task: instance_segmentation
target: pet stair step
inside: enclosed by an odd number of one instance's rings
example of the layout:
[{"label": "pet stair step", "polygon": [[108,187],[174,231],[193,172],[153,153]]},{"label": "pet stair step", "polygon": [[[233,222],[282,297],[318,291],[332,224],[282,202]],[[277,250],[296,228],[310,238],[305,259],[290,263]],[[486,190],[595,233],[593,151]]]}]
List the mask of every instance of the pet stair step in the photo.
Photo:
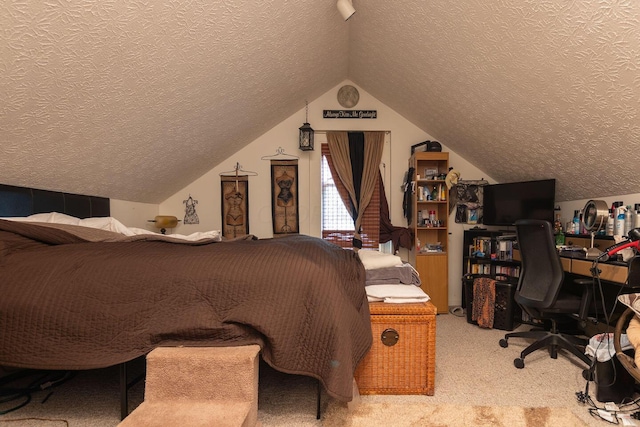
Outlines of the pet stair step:
[{"label": "pet stair step", "polygon": [[147,356],[147,369],[145,389],[145,400],[153,401],[180,398],[185,398],[199,400],[251,400],[257,392],[258,362],[259,346],[218,347],[158,347]]},{"label": "pet stair step", "polygon": [[117,426],[122,427],[174,427],[178,426],[201,427],[251,427],[256,426],[256,420],[250,416],[252,404],[248,402],[235,402],[231,401],[215,402],[174,401],[156,402],[145,402],[140,405],[124,420]]},{"label": "pet stair step", "polygon": [[[229,347],[158,347],[148,354],[146,359],[147,367],[144,402],[129,415],[118,427],[124,427],[192,425],[239,426],[253,427],[257,424],[259,345]],[[200,418],[206,420],[198,425]]]}]

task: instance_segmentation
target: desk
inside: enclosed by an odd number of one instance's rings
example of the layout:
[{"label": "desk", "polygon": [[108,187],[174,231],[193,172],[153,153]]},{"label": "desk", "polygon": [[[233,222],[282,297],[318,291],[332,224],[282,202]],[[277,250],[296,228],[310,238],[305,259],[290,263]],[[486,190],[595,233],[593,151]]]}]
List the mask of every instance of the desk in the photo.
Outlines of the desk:
[{"label": "desk", "polygon": [[[565,272],[576,274],[576,275],[592,277],[591,269],[593,265],[593,260],[586,258],[584,252],[577,252],[573,251],[568,253],[560,253],[561,259]],[[598,262],[598,268],[600,272],[599,276],[601,280],[625,285],[628,274],[628,263],[617,261]]]},{"label": "desk", "polygon": [[[571,273],[576,275],[592,277],[591,269],[593,265],[593,260],[587,259],[584,252],[578,251],[564,251],[559,254],[565,273]],[[601,271],[599,276],[601,280],[624,285],[626,282],[628,274],[628,263],[619,261],[598,262],[598,269]],[[519,251],[514,250],[513,259],[519,261],[521,260]]]},{"label": "desk", "polygon": [[[591,267],[593,266],[593,260],[585,258],[585,252],[572,252],[564,251],[560,253],[565,271],[566,272],[582,276],[592,277]],[[628,263],[619,261],[598,262],[598,268],[601,272],[600,279],[604,281],[621,284],[625,284],[628,276]],[[566,235],[566,244],[570,246],[581,246],[585,248],[589,248],[591,244],[591,240],[590,236],[582,235]],[[615,243],[612,236],[608,236],[596,235],[593,241],[594,247],[603,251]]]},{"label": "desk", "polygon": [[[621,293],[639,292],[638,285],[630,286],[626,284],[630,271],[634,272],[629,279],[630,283],[640,283],[638,266],[636,262],[635,267],[629,268],[629,263],[620,261],[598,262],[597,266],[600,271],[599,277],[603,285],[593,298],[598,302],[598,308],[602,307],[603,311],[610,314],[609,324],[614,326],[618,316],[622,311],[622,305],[618,305],[614,313],[612,308],[616,307],[617,296]],[[571,278],[592,278],[593,260],[587,259],[584,251],[562,251],[559,256],[565,272],[565,286],[569,289],[577,290],[578,289],[572,282]],[[589,336],[608,331],[606,322],[601,321],[597,327],[590,326],[588,330]],[[514,251],[514,260],[520,261],[521,259],[519,251]],[[610,244],[602,247],[607,248]]]}]

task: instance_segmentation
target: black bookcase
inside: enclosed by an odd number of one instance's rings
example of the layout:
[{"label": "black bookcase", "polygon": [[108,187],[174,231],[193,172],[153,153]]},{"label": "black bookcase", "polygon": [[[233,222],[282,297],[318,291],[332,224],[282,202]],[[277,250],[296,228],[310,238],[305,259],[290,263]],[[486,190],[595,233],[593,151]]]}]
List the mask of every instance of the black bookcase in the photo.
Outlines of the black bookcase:
[{"label": "black bookcase", "polygon": [[521,311],[515,302],[513,298],[518,281],[520,270],[520,262],[513,259],[513,250],[516,245],[515,233],[474,228],[464,232],[463,250],[462,303],[467,312],[467,322],[472,323],[473,280],[478,277],[488,277],[496,280],[496,309],[494,313],[494,329],[511,330],[520,323]]},{"label": "black bookcase", "polygon": [[463,254],[463,276],[469,275],[490,277],[510,282],[517,282],[519,276],[520,266],[520,262],[513,259],[513,251],[515,244],[515,234],[513,233],[498,231],[492,231],[484,229],[472,229],[464,231]]}]

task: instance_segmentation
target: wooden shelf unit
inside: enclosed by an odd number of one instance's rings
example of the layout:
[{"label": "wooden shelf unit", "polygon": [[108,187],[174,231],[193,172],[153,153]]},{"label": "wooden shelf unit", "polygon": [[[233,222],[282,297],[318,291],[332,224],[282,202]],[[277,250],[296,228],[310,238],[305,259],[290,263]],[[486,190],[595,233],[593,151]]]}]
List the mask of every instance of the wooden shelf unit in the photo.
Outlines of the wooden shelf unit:
[{"label": "wooden shelf unit", "polygon": [[[415,190],[412,196],[412,220],[410,226],[413,230],[415,237],[414,246],[410,253],[410,261],[419,273],[422,284],[422,289],[430,296],[433,303],[437,308],[438,313],[448,313],[448,240],[449,194],[444,178],[449,170],[449,152],[415,152],[408,161],[415,171],[412,180],[415,184]],[[427,251],[428,245],[439,245],[437,251]]]}]

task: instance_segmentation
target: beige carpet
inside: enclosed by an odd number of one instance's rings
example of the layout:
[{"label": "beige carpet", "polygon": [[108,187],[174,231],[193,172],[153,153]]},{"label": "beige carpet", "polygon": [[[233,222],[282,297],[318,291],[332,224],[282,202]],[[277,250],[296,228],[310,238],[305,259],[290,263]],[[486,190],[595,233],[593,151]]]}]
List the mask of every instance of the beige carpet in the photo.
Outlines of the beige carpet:
[{"label": "beige carpet", "polygon": [[564,408],[528,408],[504,406],[466,406],[443,404],[437,405],[421,404],[361,403],[351,410],[344,405],[330,405],[324,415],[322,425],[326,427],[386,427],[392,425],[396,427],[447,427],[460,426],[491,427],[581,427],[586,425],[569,410]]},{"label": "beige carpet", "polygon": [[[562,412],[558,408],[566,408],[588,427],[606,427],[612,425],[589,414],[589,406],[576,401],[575,392],[586,390],[582,374],[582,366],[570,357],[561,356],[552,360],[546,351],[539,351],[527,358],[525,369],[516,369],[512,362],[527,343],[522,340],[509,341],[509,348],[502,348],[497,344],[506,331],[483,329],[468,323],[465,319],[448,314],[437,317],[435,396],[401,395],[361,396],[362,407],[350,415],[352,425],[342,421],[347,409],[324,393],[322,400],[322,420],[316,420],[316,381],[306,377],[285,375],[261,366],[260,371],[258,418],[263,427],[269,427],[380,426],[431,426],[435,427],[477,425],[462,418],[464,413],[475,414],[473,407],[490,407],[496,410],[492,426],[519,426],[536,427],[542,423],[525,423],[528,418],[523,415],[521,425],[507,420],[513,414],[524,409],[503,409],[508,407],[529,408],[552,408],[553,417]],[[120,422],[118,382],[118,370],[113,368],[82,372],[63,385],[34,394],[31,403],[16,411],[0,416],[0,427],[115,427]],[[143,400],[143,382],[131,389],[131,410]],[[453,423],[447,424],[444,414],[436,418],[427,414],[435,408],[447,414],[446,408],[453,408]],[[560,427],[582,424],[574,420],[548,424]],[[595,402],[596,385],[592,382],[588,390]],[[424,418],[440,424],[424,424]],[[8,409],[7,405],[0,405],[0,410]],[[37,420],[33,418],[56,420],[52,421]],[[604,405],[596,401],[599,408]]]},{"label": "beige carpet", "polygon": [[[332,402],[323,414],[320,424],[324,427],[454,427],[462,426],[489,427],[582,427],[586,425],[567,408],[529,408],[506,406],[468,406],[444,404],[392,403],[361,403],[350,409],[346,405]],[[62,419],[26,418],[0,418],[0,425],[15,427],[63,427],[84,425]]]}]

